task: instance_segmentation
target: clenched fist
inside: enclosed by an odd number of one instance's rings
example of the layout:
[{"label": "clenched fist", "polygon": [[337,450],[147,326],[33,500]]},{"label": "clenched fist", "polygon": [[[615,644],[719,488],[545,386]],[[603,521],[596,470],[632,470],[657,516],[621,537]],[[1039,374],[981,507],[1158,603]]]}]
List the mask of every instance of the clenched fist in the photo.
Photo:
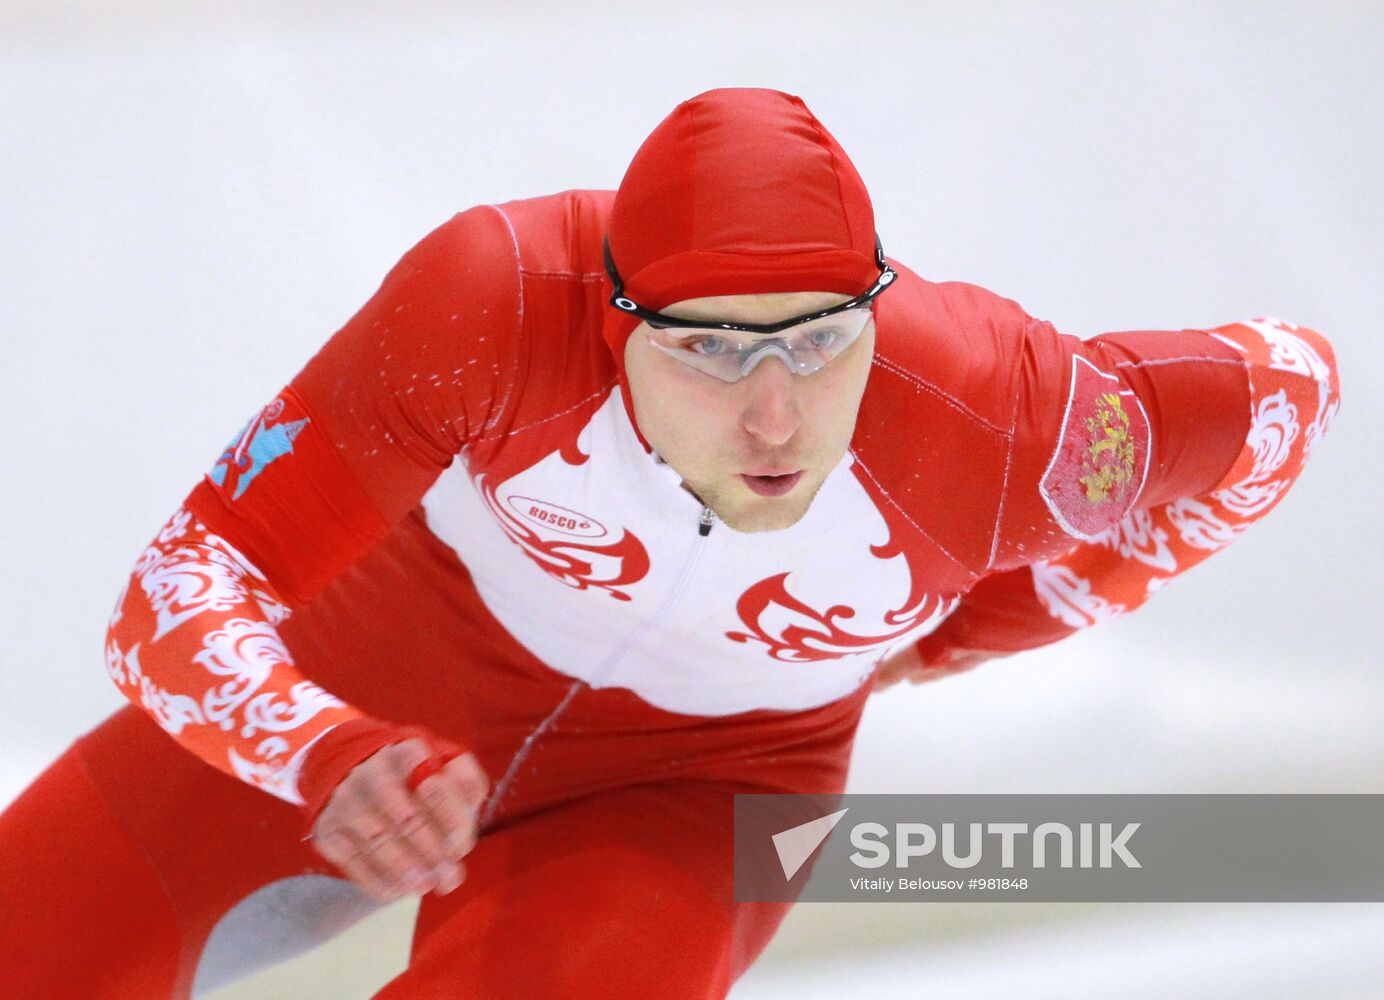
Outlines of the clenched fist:
[{"label": "clenched fist", "polygon": [[386,903],[406,894],[436,890],[446,895],[464,880],[463,858],[475,844],[478,812],[488,790],[489,780],[471,752],[455,757],[409,790],[409,775],[431,755],[424,740],[414,737],[381,749],[356,766],[342,779],[313,825],[312,844],[373,899]]}]

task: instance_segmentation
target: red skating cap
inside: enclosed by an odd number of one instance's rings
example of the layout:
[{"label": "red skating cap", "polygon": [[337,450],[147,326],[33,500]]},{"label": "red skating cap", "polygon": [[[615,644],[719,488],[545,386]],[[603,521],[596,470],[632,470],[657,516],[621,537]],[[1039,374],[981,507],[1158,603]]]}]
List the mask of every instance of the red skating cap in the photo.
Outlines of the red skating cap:
[{"label": "red skating cap", "polygon": [[[880,276],[875,259],[875,211],[851,160],[802,101],[791,94],[751,87],[727,87],[696,95],[673,110],[635,152],[610,211],[610,253],[629,297],[648,309],[710,295],[759,295],[766,292],[835,292],[859,296]],[[626,409],[644,447],[649,447],[635,420],[624,365],[624,346],[640,320],[609,306],[601,332],[613,355]]]},{"label": "red skating cap", "polygon": [[[798,97],[768,88],[727,88],[708,91],[680,104],[653,132],[635,154],[614,199],[609,236],[611,254],[630,298],[647,308],[660,309],[676,301],[703,296],[822,290],[859,295],[877,278],[873,209],[865,186],[845,152]],[[639,320],[628,315],[606,326],[606,338],[622,368],[624,342]]]}]

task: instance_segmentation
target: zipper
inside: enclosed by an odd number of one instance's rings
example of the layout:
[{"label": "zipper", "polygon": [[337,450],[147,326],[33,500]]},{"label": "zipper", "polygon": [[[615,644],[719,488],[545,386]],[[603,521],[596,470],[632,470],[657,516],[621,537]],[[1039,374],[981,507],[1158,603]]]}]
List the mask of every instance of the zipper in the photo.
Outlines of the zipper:
[{"label": "zipper", "polygon": [[512,757],[509,764],[484,804],[479,822],[482,827],[488,826],[503,798],[511,789],[519,766],[528,755],[544,733],[567,707],[581,688],[594,689],[611,677],[634,641],[661,623],[679,601],[695,569],[706,546],[701,540],[708,536],[715,521],[715,514],[709,507],[703,506],[698,519],[698,537],[691,550],[673,587],[653,616],[640,624],[607,656],[590,681],[575,680],[556,707],[532,730]]},{"label": "zipper", "polygon": [[706,546],[702,539],[708,535],[715,520],[714,512],[704,505],[698,519],[699,527],[698,535],[673,587],[655,613],[630,632],[620,644],[607,657],[588,683],[589,687],[594,688],[607,681],[615,672],[627,651],[635,641],[660,624],[678,603],[692,576]]},{"label": "zipper", "polygon": [[702,538],[708,536],[715,522],[715,513],[708,507],[703,505],[699,518],[699,534]]}]

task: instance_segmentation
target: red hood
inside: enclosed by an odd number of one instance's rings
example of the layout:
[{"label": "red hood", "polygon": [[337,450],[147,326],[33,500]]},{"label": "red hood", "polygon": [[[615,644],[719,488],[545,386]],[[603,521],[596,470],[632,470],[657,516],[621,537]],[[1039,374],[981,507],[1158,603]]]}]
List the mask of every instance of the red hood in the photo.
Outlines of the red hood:
[{"label": "red hood", "polygon": [[[865,186],[846,154],[799,98],[770,89],[728,88],[709,91],[680,104],[641,145],[621,182],[612,209],[609,237],[611,253],[630,299],[656,310],[676,301],[702,296],[801,291],[864,292],[876,278],[874,213]],[[603,326],[633,423],[623,359],[625,342],[640,320],[610,308]]]}]

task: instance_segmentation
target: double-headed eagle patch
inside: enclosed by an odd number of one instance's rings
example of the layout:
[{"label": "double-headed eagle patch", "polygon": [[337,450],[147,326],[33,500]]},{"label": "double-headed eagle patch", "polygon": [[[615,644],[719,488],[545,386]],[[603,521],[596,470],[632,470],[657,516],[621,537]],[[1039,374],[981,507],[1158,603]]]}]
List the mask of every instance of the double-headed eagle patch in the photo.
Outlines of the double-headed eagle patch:
[{"label": "double-headed eagle patch", "polygon": [[1040,491],[1053,516],[1068,534],[1089,539],[1111,527],[1131,511],[1142,489],[1148,472],[1150,425],[1139,398],[1113,375],[1102,372],[1084,357],[1074,356],[1071,386],[1057,445],[1040,484]]}]

